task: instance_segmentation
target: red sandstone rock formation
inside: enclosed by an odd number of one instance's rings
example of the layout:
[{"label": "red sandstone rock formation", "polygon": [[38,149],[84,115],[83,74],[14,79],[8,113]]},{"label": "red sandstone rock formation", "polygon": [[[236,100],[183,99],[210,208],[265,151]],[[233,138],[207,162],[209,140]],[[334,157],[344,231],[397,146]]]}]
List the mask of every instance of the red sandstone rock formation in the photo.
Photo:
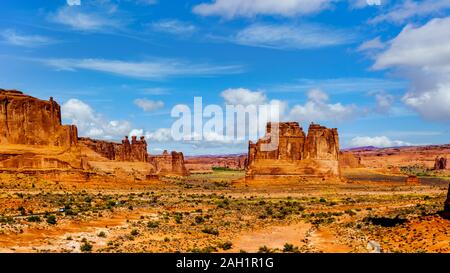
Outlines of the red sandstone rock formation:
[{"label": "red sandstone rock formation", "polygon": [[[249,178],[256,176],[274,176],[287,175],[307,177],[340,177],[339,158],[339,141],[337,129],[331,129],[315,124],[311,124],[307,136],[297,122],[286,122],[284,123],[268,123],[266,136],[255,144],[250,141],[249,148],[247,174]],[[278,126],[279,130],[278,143],[278,147],[272,151],[263,151],[262,145],[273,142],[277,138],[270,133],[276,131],[274,126]]]},{"label": "red sandstone rock formation", "polygon": [[409,175],[406,180],[406,184],[409,185],[417,185],[421,184],[419,182],[419,178],[415,175]]},{"label": "red sandstone rock formation", "polygon": [[447,169],[447,159],[444,157],[438,157],[440,156],[436,157],[435,162],[434,169],[437,170],[443,170]]},{"label": "red sandstone rock formation", "polygon": [[356,157],[353,153],[347,152],[341,152],[339,158],[340,167],[343,168],[359,168],[363,167],[362,162],[361,164],[361,159],[360,157]]},{"label": "red sandstone rock formation", "polygon": [[23,94],[22,92],[14,90],[6,90],[0,89],[0,144],[46,145],[57,146],[70,147],[77,144],[77,130],[76,126],[63,126],[61,123],[61,110],[59,105],[51,97],[49,101],[42,100]]},{"label": "red sandstone rock formation", "polygon": [[185,176],[189,174],[185,166],[183,153],[173,151],[169,154],[166,149],[161,155],[154,155],[150,156],[150,162],[155,166],[157,174],[164,175],[172,174],[176,175]]},{"label": "red sandstone rock formation", "polygon": [[117,143],[106,141],[90,139],[91,138],[79,138],[79,143],[85,146],[106,158],[110,160],[114,160],[128,162],[148,162],[147,142],[143,136],[138,141],[136,136],[132,136],[132,140],[130,144],[130,142],[127,136],[122,140],[122,143]]}]

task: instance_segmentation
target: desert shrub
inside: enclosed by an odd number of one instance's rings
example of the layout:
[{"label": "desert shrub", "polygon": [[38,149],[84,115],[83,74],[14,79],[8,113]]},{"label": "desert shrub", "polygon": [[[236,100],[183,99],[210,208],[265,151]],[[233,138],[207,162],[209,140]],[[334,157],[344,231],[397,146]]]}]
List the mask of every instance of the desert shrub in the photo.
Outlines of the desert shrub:
[{"label": "desert shrub", "polygon": [[24,207],[22,206],[21,205],[18,209],[18,210],[22,216],[26,215],[26,211]]},{"label": "desert shrub", "polygon": [[217,236],[219,235],[219,231],[217,229],[210,227],[206,227],[202,229],[202,232],[208,234],[214,235]]},{"label": "desert shrub", "polygon": [[29,216],[27,219],[28,222],[39,222],[41,221],[40,217],[36,215],[31,215],[33,216]]},{"label": "desert shrub", "polygon": [[204,222],[204,218],[202,216],[198,215],[197,215],[194,220],[196,220],[194,221],[198,224],[200,224]]},{"label": "desert shrub", "polygon": [[88,243],[90,242],[85,241],[80,247],[80,251],[85,252],[89,252],[91,251],[93,247],[92,244]]},{"label": "desert shrub", "polygon": [[147,227],[150,228],[157,228],[159,226],[159,222],[155,221],[150,221],[147,223]]},{"label": "desert shrub", "polygon": [[177,224],[181,224],[183,216],[181,213],[177,212],[178,213],[175,213],[173,217],[174,217],[175,221]]},{"label": "desert shrub", "polygon": [[298,247],[296,247],[292,244],[285,243],[287,244],[284,245],[283,252],[298,252]]},{"label": "desert shrub", "polygon": [[57,222],[56,216],[54,215],[48,215],[46,221],[48,224],[55,225]]},{"label": "desert shrub", "polygon": [[102,231],[98,233],[98,237],[106,238],[104,237],[106,237],[106,233],[103,231]]},{"label": "desert shrub", "polygon": [[228,250],[232,248],[232,242],[228,241],[223,243],[220,245],[220,249],[221,248],[224,250]]},{"label": "desert shrub", "polygon": [[201,249],[197,248],[192,249],[191,252],[194,253],[207,253],[216,252],[217,250],[217,248],[213,246],[208,246]]},{"label": "desert shrub", "polygon": [[266,246],[263,246],[259,248],[258,253],[271,253],[274,251],[272,250]]},{"label": "desert shrub", "polygon": [[130,234],[130,235],[135,236],[139,235],[139,233],[137,229],[133,229]]}]

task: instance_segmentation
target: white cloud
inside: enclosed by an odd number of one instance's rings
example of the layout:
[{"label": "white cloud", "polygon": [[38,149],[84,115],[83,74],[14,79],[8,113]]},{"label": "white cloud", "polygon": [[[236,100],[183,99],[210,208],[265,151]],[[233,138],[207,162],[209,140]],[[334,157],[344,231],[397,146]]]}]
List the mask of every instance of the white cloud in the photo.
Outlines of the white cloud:
[{"label": "white cloud", "polygon": [[398,23],[403,23],[410,19],[423,17],[428,16],[436,16],[441,14],[445,14],[444,12],[450,8],[450,1],[446,0],[425,0],[419,1],[407,0],[403,0],[401,3],[396,5],[386,13],[373,18],[370,22],[375,23],[385,22]]},{"label": "white cloud", "polygon": [[281,85],[277,85],[272,87],[273,92],[306,92],[312,89],[320,89],[330,94],[343,94],[354,93],[369,92],[375,90],[399,90],[404,89],[406,84],[403,81],[395,80],[371,78],[336,78],[334,79],[299,79],[295,82]]},{"label": "white cloud", "polygon": [[403,98],[403,102],[426,118],[434,120],[450,120],[450,80],[449,76],[450,70],[450,17],[439,19],[434,19],[422,26],[416,27],[408,24],[399,35],[389,42],[390,47],[377,56],[373,68],[378,70],[385,69],[393,69],[411,81],[411,89]]},{"label": "white cloud", "polygon": [[160,109],[164,107],[164,102],[162,101],[157,101],[145,99],[136,99],[134,102],[136,105],[146,112],[151,112]]},{"label": "white cloud", "polygon": [[54,41],[54,40],[48,37],[37,35],[29,35],[21,34],[17,32],[13,29],[8,29],[1,32],[0,33],[0,37],[2,37],[4,42],[5,42],[12,45],[28,47],[37,47],[47,45],[55,42]]},{"label": "white cloud", "polygon": [[105,139],[116,139],[128,134],[131,129],[131,124],[126,121],[113,120],[109,121],[96,112],[87,104],[77,99],[71,99],[62,105],[62,117],[71,123],[77,125],[80,135],[96,138]]},{"label": "white cloud", "polygon": [[180,21],[175,19],[165,19],[167,20],[162,20],[151,24],[152,28],[156,31],[179,35],[190,35],[195,32],[197,30],[196,26],[187,22]]},{"label": "white cloud", "polygon": [[389,112],[391,109],[395,101],[395,97],[391,94],[383,91],[378,91],[380,92],[373,92],[369,93],[375,97],[376,104],[375,111],[379,113],[385,114]]},{"label": "white cloud", "polygon": [[330,7],[330,3],[334,0],[257,0],[213,0],[213,3],[203,3],[198,5],[193,8],[193,12],[205,16],[215,15],[230,19],[236,17],[253,17],[257,15],[275,15],[292,17],[292,16],[309,14],[319,12]]},{"label": "white cloud", "polygon": [[371,137],[366,136],[362,137],[356,137],[351,140],[351,146],[353,147],[357,147],[372,146],[381,148],[390,147],[408,146],[412,146],[412,144],[410,143],[398,140],[392,140],[385,136],[379,136]]},{"label": "white cloud", "polygon": [[354,35],[346,31],[328,28],[323,26],[306,24],[300,25],[285,25],[263,24],[253,24],[238,32],[234,37],[230,38],[232,42],[237,44],[257,47],[261,47],[279,49],[299,49],[318,48],[346,44],[351,43],[354,39]]},{"label": "white cloud", "polygon": [[157,59],[146,61],[137,62],[116,60],[96,59],[41,59],[40,61],[47,65],[54,67],[60,70],[76,71],[78,69],[83,69],[110,73],[123,76],[142,79],[153,80],[176,76],[208,76],[226,74],[234,74],[242,72],[242,67],[237,65],[227,65],[219,66],[207,64],[194,64],[177,60],[167,59]]},{"label": "white cloud", "polygon": [[173,140],[171,133],[171,129],[169,128],[160,128],[152,132],[146,132],[145,137],[146,135],[146,139],[153,141],[160,142],[167,142]]},{"label": "white cloud", "polygon": [[[120,27],[120,23],[112,18],[110,14],[106,15],[99,12],[85,11],[79,6],[65,6],[56,11],[56,13],[49,15],[49,20],[53,22],[68,26],[74,29],[84,31],[91,31],[108,30]],[[109,11],[115,11],[113,9]]]},{"label": "white cloud", "polygon": [[159,2],[157,1],[159,0],[131,0],[134,1],[138,4],[145,5],[153,5]]},{"label": "white cloud", "polygon": [[69,6],[77,6],[81,5],[81,0],[68,0],[66,1]]},{"label": "white cloud", "polygon": [[354,117],[357,111],[357,107],[353,104],[349,105],[344,105],[340,103],[329,103],[329,98],[327,94],[321,90],[317,89],[314,89],[308,92],[308,100],[305,104],[301,105],[295,105],[290,111],[289,115],[289,119],[294,120],[305,122],[332,121],[341,121],[352,118]]},{"label": "white cloud", "polygon": [[251,105],[258,105],[265,104],[267,99],[265,95],[262,91],[252,91],[248,89],[242,88],[238,88],[234,89],[228,89],[221,92],[221,95],[224,99],[226,104],[233,105],[242,105],[246,106]]},{"label": "white cloud", "polygon": [[377,37],[373,39],[365,42],[360,45],[357,50],[357,51],[362,52],[366,51],[381,50],[383,49],[387,46],[381,41],[380,37]]}]

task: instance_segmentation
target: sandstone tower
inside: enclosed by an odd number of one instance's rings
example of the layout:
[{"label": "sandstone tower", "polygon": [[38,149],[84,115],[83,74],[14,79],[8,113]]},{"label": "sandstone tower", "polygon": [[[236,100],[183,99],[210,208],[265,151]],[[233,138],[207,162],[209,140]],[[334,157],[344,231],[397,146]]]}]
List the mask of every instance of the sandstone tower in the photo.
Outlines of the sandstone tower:
[{"label": "sandstone tower", "polygon": [[[267,123],[266,135],[256,143],[249,142],[249,147],[247,169],[247,178],[282,176],[311,177],[340,177],[339,156],[339,139],[337,129],[331,129],[312,123],[309,128],[307,136],[304,132],[301,126],[296,122],[285,122],[281,123]],[[264,151],[261,145],[270,143],[277,138],[272,135],[273,127],[277,125],[279,129],[278,144],[277,148],[271,151]]]},{"label": "sandstone tower", "polygon": [[19,91],[0,89],[0,144],[46,145],[68,147],[77,145],[77,130],[76,126],[68,125],[62,125],[61,120],[61,110],[59,105],[51,98],[47,101],[42,100],[26,95]]}]

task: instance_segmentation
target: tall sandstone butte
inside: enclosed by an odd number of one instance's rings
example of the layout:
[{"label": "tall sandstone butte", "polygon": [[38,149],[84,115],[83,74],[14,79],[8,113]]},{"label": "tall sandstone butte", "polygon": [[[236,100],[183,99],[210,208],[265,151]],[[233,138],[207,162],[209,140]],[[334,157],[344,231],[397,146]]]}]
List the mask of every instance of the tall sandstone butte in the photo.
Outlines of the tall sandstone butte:
[{"label": "tall sandstone butte", "polygon": [[[331,129],[312,123],[309,128],[307,136],[304,132],[301,126],[296,122],[285,122],[281,123],[268,123],[266,129],[266,135],[256,143],[249,142],[249,147],[247,167],[247,178],[281,176],[318,177],[340,177],[339,154],[339,139],[337,129]],[[278,126],[278,144],[277,148],[271,151],[264,151],[262,144],[267,144],[276,141],[276,137],[271,133],[276,126]]]},{"label": "tall sandstone butte", "polygon": [[61,120],[61,110],[59,105],[51,97],[49,101],[42,100],[23,94],[21,91],[0,89],[0,144],[46,145],[55,146],[70,147],[77,144],[77,130],[76,126],[70,125],[62,125]]}]

